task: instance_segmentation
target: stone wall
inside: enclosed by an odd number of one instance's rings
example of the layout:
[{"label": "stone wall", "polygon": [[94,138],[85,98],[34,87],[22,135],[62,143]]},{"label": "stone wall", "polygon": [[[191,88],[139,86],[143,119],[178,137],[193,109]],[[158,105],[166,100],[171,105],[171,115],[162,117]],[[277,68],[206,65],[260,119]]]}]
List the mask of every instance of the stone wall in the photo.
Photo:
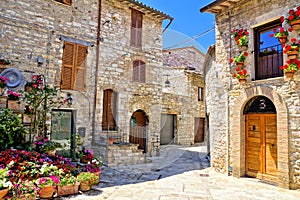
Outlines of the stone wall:
[{"label": "stone wall", "polygon": [[[275,100],[272,102],[276,105],[277,113],[278,160],[278,183],[280,187],[295,188],[300,188],[299,173],[300,147],[298,143],[299,137],[300,127],[294,124],[299,124],[299,114],[300,90],[299,84],[300,76],[299,71],[293,80],[289,80],[284,77],[253,81],[250,80],[255,76],[254,65],[254,54],[250,54],[254,47],[254,41],[253,28],[278,18],[287,13],[289,9],[299,6],[295,1],[266,0],[262,1],[251,0],[251,1],[242,0],[230,8],[216,15],[216,64],[209,69],[205,79],[212,81],[207,85],[208,103],[207,111],[210,117],[210,132],[213,132],[211,144],[211,156],[212,166],[218,171],[225,172],[232,167],[234,176],[241,176],[245,175],[244,144],[245,137],[244,120],[242,113],[243,107],[252,96],[263,95]],[[246,68],[250,75],[246,86],[241,86],[236,79],[232,77],[233,68],[229,65],[229,59],[239,50],[231,36],[230,30],[238,28],[245,28],[249,30],[249,46],[248,51],[249,55],[246,60]],[[287,107],[285,112],[278,106],[280,101]],[[289,36],[300,39],[295,31]],[[272,98],[278,94],[279,98]],[[252,91],[250,96],[248,91]],[[215,81],[213,78],[219,78]],[[215,105],[211,104],[213,101]]]}]

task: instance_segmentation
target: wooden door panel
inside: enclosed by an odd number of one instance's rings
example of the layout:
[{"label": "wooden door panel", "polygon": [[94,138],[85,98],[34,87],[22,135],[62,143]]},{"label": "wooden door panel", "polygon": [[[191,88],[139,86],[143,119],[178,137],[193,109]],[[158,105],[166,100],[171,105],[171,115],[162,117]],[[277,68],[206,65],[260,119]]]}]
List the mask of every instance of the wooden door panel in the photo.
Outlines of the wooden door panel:
[{"label": "wooden door panel", "polygon": [[268,174],[273,175],[277,175],[277,135],[276,130],[277,128],[276,115],[267,115],[269,116],[265,116],[266,127],[265,134],[265,144],[266,142],[265,149],[265,158],[266,162],[265,167],[265,172]]}]

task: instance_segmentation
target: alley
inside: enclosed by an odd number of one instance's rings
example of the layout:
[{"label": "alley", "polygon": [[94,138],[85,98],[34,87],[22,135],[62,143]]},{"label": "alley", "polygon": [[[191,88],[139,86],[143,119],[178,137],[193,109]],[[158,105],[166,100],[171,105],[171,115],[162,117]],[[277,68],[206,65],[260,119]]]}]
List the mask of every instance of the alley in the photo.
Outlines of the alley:
[{"label": "alley", "polygon": [[300,195],[300,191],[290,190],[286,190],[267,183],[264,183],[256,179],[248,178],[235,178],[230,176],[226,176],[215,172],[209,168],[209,164],[206,158],[206,147],[202,146],[197,146],[185,147],[173,145],[162,146],[160,157],[153,157],[145,158],[151,161],[147,163],[138,165],[114,167],[108,168],[104,166],[101,176],[101,180],[100,184],[88,193],[86,193],[72,197],[60,198],[64,199],[85,200],[89,199],[94,200],[98,199],[117,200],[133,200],[137,199],[152,200],[184,200],[207,199],[255,199],[259,200],[268,199],[288,200],[299,199]]}]

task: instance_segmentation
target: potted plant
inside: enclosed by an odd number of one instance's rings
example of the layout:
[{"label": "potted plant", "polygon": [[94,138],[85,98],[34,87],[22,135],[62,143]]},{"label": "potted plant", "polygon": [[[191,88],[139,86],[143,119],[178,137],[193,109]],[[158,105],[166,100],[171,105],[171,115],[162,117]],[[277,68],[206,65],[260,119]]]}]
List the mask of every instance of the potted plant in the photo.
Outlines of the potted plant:
[{"label": "potted plant", "polygon": [[18,199],[35,200],[36,198],[37,191],[37,187],[35,186],[34,181],[27,180],[23,180],[21,179],[16,183],[14,184],[11,190],[12,190],[12,194],[14,198]]},{"label": "potted plant", "polygon": [[19,110],[19,105],[20,93],[12,91],[13,90],[9,90],[7,94],[9,95],[7,95],[8,99],[7,104],[7,108],[9,108],[13,110]]},{"label": "potted plant", "polygon": [[60,180],[57,186],[57,192],[58,196],[61,196],[73,194],[77,194],[78,192],[79,185],[79,181],[78,181],[77,177],[76,177],[69,173],[69,174],[62,173],[60,176]]},{"label": "potted plant", "polygon": [[232,59],[230,59],[230,63],[231,63],[235,62],[238,67],[243,67],[244,63],[245,60],[248,55],[248,53],[246,52],[241,52],[238,56]]},{"label": "potted plant", "polygon": [[99,182],[102,165],[102,161],[101,160],[97,158],[93,158],[87,165],[83,167],[81,171],[84,172],[90,172],[95,174],[98,178],[98,182]]},{"label": "potted plant", "polygon": [[61,148],[62,146],[59,142],[51,141],[46,137],[43,138],[37,137],[37,141],[34,142],[34,143],[36,146],[36,150],[40,152],[46,153],[50,156],[55,156],[56,152],[57,147],[58,148]]},{"label": "potted plant", "polygon": [[81,151],[78,152],[78,157],[80,158],[80,162],[83,163],[87,163],[92,160],[94,156],[93,151],[92,149],[86,149],[83,147]]},{"label": "potted plant", "polygon": [[1,169],[0,167],[0,199],[2,199],[7,194],[9,190],[12,186],[12,184],[8,177],[9,177],[9,171],[8,167]]},{"label": "potted plant", "polygon": [[290,9],[287,16],[286,15],[286,19],[283,15],[281,18],[281,22],[282,22],[286,21],[289,25],[290,24],[293,30],[299,30],[300,28],[300,6],[297,7],[293,9]]},{"label": "potted plant", "polygon": [[78,181],[79,179],[80,185],[80,190],[83,191],[89,191],[93,185],[99,184],[98,183],[98,179],[97,175],[93,174],[95,173],[87,172],[81,172],[77,177]]},{"label": "potted plant", "polygon": [[8,78],[4,77],[5,76],[0,76],[0,94],[1,96],[3,92],[3,88],[5,88],[7,84]]},{"label": "potted plant", "polygon": [[239,68],[236,68],[236,74],[235,72],[234,77],[238,79],[241,84],[245,84],[247,80],[246,79],[247,75],[248,77],[247,70],[243,70]]},{"label": "potted plant", "polygon": [[237,45],[243,47],[243,50],[246,50],[248,46],[249,41],[248,36],[249,36],[249,32],[245,29],[235,29],[231,31],[231,35],[232,34]]},{"label": "potted plant", "polygon": [[288,78],[293,78],[294,73],[300,68],[300,61],[296,59],[292,59],[294,60],[287,60],[285,65],[281,66],[280,69],[283,70],[284,70],[285,76]]},{"label": "potted plant", "polygon": [[38,187],[38,193],[40,198],[50,198],[52,197],[55,190],[56,186],[59,182],[59,178],[53,175],[53,176],[48,177],[44,177],[38,178],[35,182]]},{"label": "potted plant", "polygon": [[293,29],[289,28],[287,30],[283,27],[279,26],[273,29],[273,31],[275,33],[270,34],[270,37],[274,37],[277,38],[282,45],[286,44],[287,40],[288,35],[289,37],[289,32],[292,32],[292,30]]},{"label": "potted plant", "polygon": [[287,54],[288,58],[291,60],[296,59],[298,55],[298,53],[300,50],[300,40],[297,42],[296,38],[292,38],[291,40],[292,44],[290,45],[285,46],[285,48],[283,52],[283,53]]}]

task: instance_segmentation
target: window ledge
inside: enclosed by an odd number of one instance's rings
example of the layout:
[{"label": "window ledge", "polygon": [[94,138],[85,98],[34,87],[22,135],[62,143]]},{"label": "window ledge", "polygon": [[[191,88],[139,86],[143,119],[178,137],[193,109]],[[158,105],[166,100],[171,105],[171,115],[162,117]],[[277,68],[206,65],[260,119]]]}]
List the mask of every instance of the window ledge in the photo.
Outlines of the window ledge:
[{"label": "window ledge", "polygon": [[273,78],[263,79],[251,81],[254,83],[263,83],[271,81],[279,81],[284,80],[284,77],[274,77],[276,78]]}]

